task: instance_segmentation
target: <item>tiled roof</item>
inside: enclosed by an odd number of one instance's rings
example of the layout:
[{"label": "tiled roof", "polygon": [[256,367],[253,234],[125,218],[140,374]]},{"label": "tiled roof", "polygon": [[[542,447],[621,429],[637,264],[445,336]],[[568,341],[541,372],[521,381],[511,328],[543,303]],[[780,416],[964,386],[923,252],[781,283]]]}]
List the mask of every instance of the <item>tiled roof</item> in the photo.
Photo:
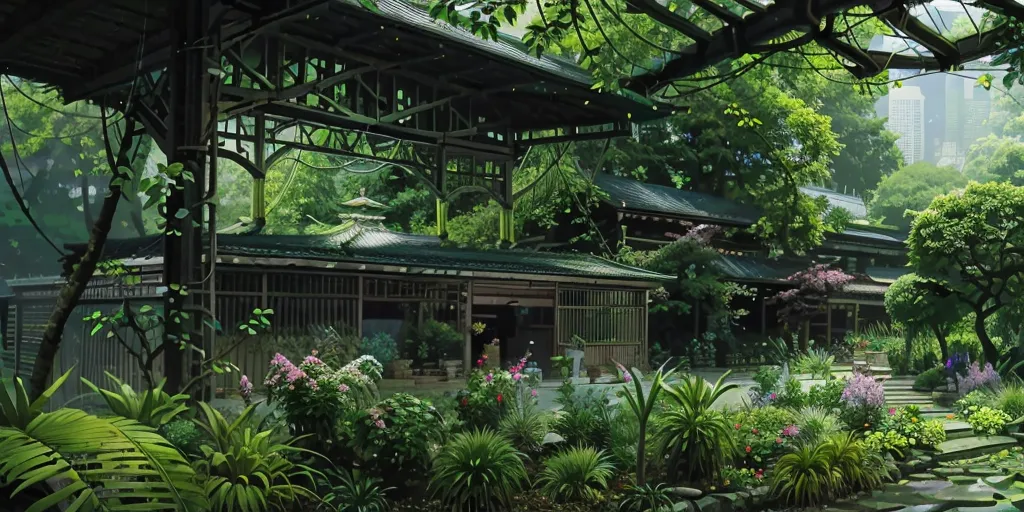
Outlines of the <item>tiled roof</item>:
[{"label": "tiled roof", "polygon": [[618,209],[665,214],[688,218],[740,225],[752,225],[760,216],[757,209],[726,198],[692,191],[681,190],[671,187],[646,183],[605,173],[597,173],[594,180],[595,184],[607,193],[606,202]]},{"label": "tiled roof", "polygon": [[788,277],[799,271],[809,267],[811,263],[790,259],[773,259],[757,256],[722,255],[713,263],[727,276],[735,280],[744,281],[771,282],[781,282],[786,281]]},{"label": "tiled roof", "polygon": [[888,288],[887,284],[852,283],[851,283],[844,286],[841,293],[843,295],[857,295],[880,296],[884,296]]},{"label": "tiled roof", "polygon": [[[423,268],[444,271],[459,271],[558,276],[600,279],[620,279],[656,282],[673,279],[671,277],[624,265],[591,255],[575,253],[557,253],[517,250],[474,250],[443,246],[438,237],[391,232],[383,227],[358,224],[351,228],[332,235],[218,235],[218,254],[225,256],[306,259],[337,262]],[[162,252],[161,238],[147,237],[109,241],[104,251],[104,258],[143,258],[160,256]],[[71,250],[81,250],[81,245],[71,245]]]},{"label": "tiled roof", "polygon": [[825,197],[832,207],[846,209],[856,219],[862,219],[867,217],[867,213],[866,206],[862,198],[855,196],[839,193],[825,188],[813,186],[801,187],[802,192],[813,197]]},{"label": "tiled roof", "polygon": [[911,272],[910,268],[904,267],[868,267],[866,273],[871,280],[878,283],[890,284],[897,280],[898,278]]},{"label": "tiled roof", "polygon": [[887,234],[855,228],[847,228],[837,239],[845,240],[850,242],[866,244],[876,244],[881,243],[887,245],[904,246],[905,235],[898,232],[894,232]]}]

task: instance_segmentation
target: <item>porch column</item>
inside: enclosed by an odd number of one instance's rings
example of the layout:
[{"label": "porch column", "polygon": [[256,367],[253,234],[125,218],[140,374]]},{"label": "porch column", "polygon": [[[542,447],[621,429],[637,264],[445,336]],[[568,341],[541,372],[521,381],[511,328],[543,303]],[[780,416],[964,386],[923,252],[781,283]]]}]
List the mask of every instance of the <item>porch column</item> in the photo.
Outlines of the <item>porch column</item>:
[{"label": "porch column", "polygon": [[767,300],[763,290],[759,289],[759,296],[761,304],[761,335],[764,336],[767,334],[767,308],[766,304]]},{"label": "porch column", "polygon": [[855,304],[854,311],[854,334],[859,336],[859,319],[860,303]]},{"label": "porch column", "polygon": [[832,304],[827,301],[826,304],[826,341],[825,339],[826,346],[831,347],[832,341],[832,336],[831,338],[832,330]]},{"label": "porch column", "polygon": [[463,371],[464,377],[468,378],[471,368],[473,354],[472,353],[472,342],[473,338],[472,327],[472,311],[474,296],[473,283],[471,280],[468,284],[466,311],[464,325],[465,339],[463,357]]},{"label": "porch column", "polygon": [[515,243],[514,218],[514,210],[510,207],[501,209],[499,220],[499,233],[500,242]]},{"label": "porch column", "polygon": [[13,341],[14,345],[14,373],[15,377],[20,377],[21,359],[21,353],[23,333],[23,317],[24,303],[15,306],[15,314],[14,337]]},{"label": "porch column", "polygon": [[446,238],[448,234],[447,221],[448,223],[448,212],[449,206],[447,202],[437,197],[436,202],[436,235],[441,238]]},{"label": "porch column", "polygon": [[254,222],[264,221],[266,217],[265,180],[262,178],[253,178],[251,190],[251,201],[250,216]]},{"label": "porch column", "polygon": [[265,116],[262,112],[255,115],[255,131],[254,156],[255,160],[254,165],[263,173],[261,177],[254,177],[253,180],[251,194],[251,209],[250,216],[253,223],[259,224],[265,222],[266,217],[265,178],[267,170],[266,145],[265,141],[266,137],[266,129]]}]

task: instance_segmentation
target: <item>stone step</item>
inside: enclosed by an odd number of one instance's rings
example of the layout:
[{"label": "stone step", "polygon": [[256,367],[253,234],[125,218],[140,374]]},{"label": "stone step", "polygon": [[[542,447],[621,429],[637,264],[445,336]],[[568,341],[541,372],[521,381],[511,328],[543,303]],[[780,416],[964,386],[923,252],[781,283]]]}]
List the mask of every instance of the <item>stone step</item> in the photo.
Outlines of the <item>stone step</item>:
[{"label": "stone step", "polygon": [[1004,436],[974,436],[955,439],[950,439],[936,446],[936,458],[940,461],[948,461],[971,458],[994,453],[1016,446],[1018,442],[1016,438]]},{"label": "stone step", "polygon": [[956,439],[960,439],[973,436],[973,430],[969,423],[961,421],[947,421],[944,425],[947,438],[947,440]]}]

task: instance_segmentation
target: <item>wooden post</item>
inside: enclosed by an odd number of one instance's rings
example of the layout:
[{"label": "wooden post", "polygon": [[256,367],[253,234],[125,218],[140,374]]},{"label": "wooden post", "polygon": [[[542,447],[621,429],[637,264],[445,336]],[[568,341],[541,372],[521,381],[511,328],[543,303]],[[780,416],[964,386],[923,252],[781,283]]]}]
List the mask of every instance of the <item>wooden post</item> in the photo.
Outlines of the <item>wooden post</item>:
[{"label": "wooden post", "polygon": [[474,296],[473,282],[471,280],[468,285],[465,326],[465,340],[463,356],[463,376],[468,379],[472,365],[472,343],[473,337],[471,325],[472,325],[472,311]]},{"label": "wooden post", "polygon": [[761,303],[761,335],[764,336],[767,334],[767,314],[766,297],[763,292],[763,290],[759,290],[759,295]]},{"label": "wooden post", "polygon": [[831,346],[832,338],[832,304],[828,302],[826,304],[826,346]]},{"label": "wooden post", "polygon": [[357,336],[361,339],[364,335],[363,330],[364,296],[364,280],[363,276],[358,276],[358,288],[357,311]]},{"label": "wooden post", "polygon": [[854,311],[854,331],[855,335],[859,335],[859,319],[860,303],[855,304]]}]

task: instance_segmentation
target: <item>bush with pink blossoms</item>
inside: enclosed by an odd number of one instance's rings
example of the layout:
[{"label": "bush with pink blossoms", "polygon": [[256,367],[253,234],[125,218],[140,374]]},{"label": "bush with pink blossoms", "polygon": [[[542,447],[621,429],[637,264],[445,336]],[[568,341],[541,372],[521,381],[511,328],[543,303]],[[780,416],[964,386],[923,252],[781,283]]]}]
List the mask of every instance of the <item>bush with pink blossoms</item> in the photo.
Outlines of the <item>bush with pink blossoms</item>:
[{"label": "bush with pink blossoms", "polygon": [[841,395],[841,417],[851,429],[871,428],[881,417],[882,408],[885,402],[884,388],[881,382],[877,381],[874,377],[858,372],[848,379]]},{"label": "bush with pink blossoms", "polygon": [[497,428],[500,421],[510,408],[522,406],[528,401],[535,400],[536,395],[530,385],[530,379],[523,373],[531,354],[527,354],[507,370],[488,369],[483,365],[484,361],[478,359],[477,366],[469,376],[467,388],[459,392],[457,396],[459,419],[471,427],[484,427]]},{"label": "bush with pink blossoms", "polygon": [[976,390],[993,391],[999,388],[1001,384],[1001,378],[990,362],[986,363],[983,370],[976,360],[967,370],[966,376],[958,375],[958,388],[962,397]]},{"label": "bush with pink blossoms", "polygon": [[421,477],[428,472],[432,456],[444,442],[446,435],[444,424],[440,415],[430,403],[405,393],[398,393],[371,407],[361,411],[352,423],[352,437],[350,446],[360,459],[360,466],[381,477],[387,485],[402,486],[408,480]]},{"label": "bush with pink blossoms", "polygon": [[357,408],[372,403],[376,396],[376,384],[381,374],[380,365],[371,357],[365,355],[337,371],[318,358],[315,350],[296,365],[279,353],[270,362],[270,369],[264,381],[269,403],[279,402],[294,434],[315,434],[322,439],[334,439],[337,422],[347,413]]}]

